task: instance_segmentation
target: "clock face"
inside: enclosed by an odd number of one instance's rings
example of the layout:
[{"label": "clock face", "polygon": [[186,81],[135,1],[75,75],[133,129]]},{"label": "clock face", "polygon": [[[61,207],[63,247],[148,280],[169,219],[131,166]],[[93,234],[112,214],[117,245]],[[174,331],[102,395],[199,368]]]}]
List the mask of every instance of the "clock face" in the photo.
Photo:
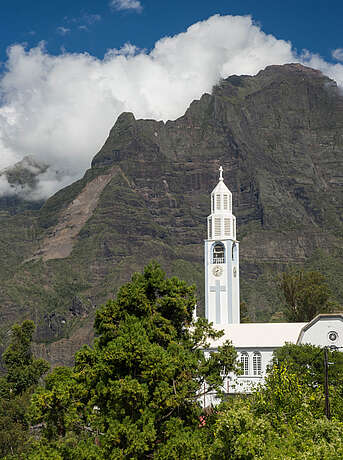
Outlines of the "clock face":
[{"label": "clock face", "polygon": [[338,336],[337,332],[333,331],[331,331],[330,333],[329,331],[328,337],[331,342],[332,340],[332,342],[337,340]]},{"label": "clock face", "polygon": [[222,274],[223,270],[224,269],[220,266],[216,265],[216,267],[215,265],[212,271],[215,277],[216,276],[220,276]]}]

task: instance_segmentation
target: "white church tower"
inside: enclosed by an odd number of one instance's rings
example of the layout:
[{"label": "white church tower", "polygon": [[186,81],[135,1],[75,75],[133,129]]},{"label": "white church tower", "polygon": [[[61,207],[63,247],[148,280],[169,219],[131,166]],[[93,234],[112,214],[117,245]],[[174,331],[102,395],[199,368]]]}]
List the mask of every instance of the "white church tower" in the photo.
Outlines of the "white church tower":
[{"label": "white church tower", "polygon": [[236,239],[236,219],[232,212],[232,194],[223,182],[223,168],[219,167],[220,175],[218,184],[211,193],[211,213],[207,219],[208,234],[205,243],[205,317],[214,324],[236,324],[240,323],[240,304],[239,281],[239,243]]}]

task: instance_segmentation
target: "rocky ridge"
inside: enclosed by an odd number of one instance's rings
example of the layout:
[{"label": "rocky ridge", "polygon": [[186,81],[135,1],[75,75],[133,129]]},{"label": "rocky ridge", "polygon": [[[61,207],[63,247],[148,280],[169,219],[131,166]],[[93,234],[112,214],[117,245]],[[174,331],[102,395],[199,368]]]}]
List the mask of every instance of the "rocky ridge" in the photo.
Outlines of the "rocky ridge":
[{"label": "rocky ridge", "polygon": [[[122,113],[83,179],[62,190],[49,199],[40,210],[0,217],[0,225],[6,230],[1,247],[11,245],[17,257],[11,256],[8,268],[1,271],[0,312],[4,342],[10,322],[30,316],[38,323],[37,353],[46,357],[54,364],[70,362],[72,351],[83,341],[91,341],[93,316],[96,306],[113,296],[119,286],[151,259],[157,259],[168,273],[177,275],[197,284],[201,310],[203,293],[203,240],[206,234],[206,217],[209,213],[209,193],[217,182],[219,165],[223,165],[225,182],[233,193],[233,204],[241,247],[241,294],[254,320],[267,320],[279,317],[279,307],[272,276],[288,264],[299,264],[320,269],[328,275],[336,298],[343,301],[343,98],[334,82],[317,71],[295,64],[270,66],[255,76],[233,76],[219,83],[212,92],[193,102],[183,117],[173,121],[136,120],[132,113]],[[14,234],[8,230],[17,227],[20,221],[21,228]],[[9,262],[3,253],[3,265]]]}]

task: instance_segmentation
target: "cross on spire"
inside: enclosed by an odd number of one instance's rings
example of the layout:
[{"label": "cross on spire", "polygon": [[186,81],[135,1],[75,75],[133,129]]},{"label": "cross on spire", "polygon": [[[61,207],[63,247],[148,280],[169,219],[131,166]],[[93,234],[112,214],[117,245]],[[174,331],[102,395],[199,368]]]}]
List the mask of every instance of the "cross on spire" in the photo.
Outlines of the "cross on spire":
[{"label": "cross on spire", "polygon": [[223,174],[223,169],[221,165],[219,168],[220,175],[219,178],[220,181],[223,181],[223,176],[222,172]]}]

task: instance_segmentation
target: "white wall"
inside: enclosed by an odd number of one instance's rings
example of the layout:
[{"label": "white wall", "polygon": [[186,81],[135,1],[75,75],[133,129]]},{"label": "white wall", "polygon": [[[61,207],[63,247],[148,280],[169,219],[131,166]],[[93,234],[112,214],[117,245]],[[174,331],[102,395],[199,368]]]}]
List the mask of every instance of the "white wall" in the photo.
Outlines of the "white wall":
[{"label": "white wall", "polygon": [[[331,317],[328,315],[327,317],[323,316],[311,325],[307,330],[300,334],[299,343],[303,344],[307,343],[317,345],[322,347],[326,346],[330,346],[334,345],[338,347],[343,347],[343,321],[342,317]],[[336,332],[337,336],[337,340],[330,340],[329,336],[330,332]]]},{"label": "white wall", "polygon": [[[229,394],[250,393],[255,386],[264,383],[267,367],[270,363],[272,359],[274,349],[270,348],[257,348],[236,348],[238,355],[238,361],[240,361],[240,356],[242,352],[248,353],[249,361],[249,375],[240,375],[238,376],[232,373],[226,378],[224,380],[222,388],[224,392]],[[257,351],[261,353],[262,372],[260,376],[253,375],[253,354]],[[220,401],[214,393],[201,397],[200,400],[203,407],[205,403],[205,407],[218,404]],[[210,352],[206,352],[205,355],[209,356]],[[216,351],[215,349],[210,351]]]},{"label": "white wall", "polygon": [[[237,348],[238,355],[238,359],[240,362],[240,357],[242,352],[247,353],[249,361],[249,370],[248,375],[241,375],[237,376],[232,373],[229,377],[229,383],[225,385],[228,387],[230,394],[245,393],[249,393],[253,387],[264,382],[265,374],[266,376],[267,367],[271,362],[273,355],[274,348],[259,348],[257,347],[252,349],[250,348],[245,349],[241,348]],[[253,375],[253,356],[256,351],[261,354],[261,368],[262,372],[260,376]]]},{"label": "white wall", "polygon": [[[240,363],[240,357],[242,352],[247,353],[249,358],[249,370],[248,375],[235,375],[231,373],[228,377],[224,379],[223,386],[224,392],[229,394],[250,393],[255,386],[264,383],[265,378],[268,365],[272,362],[273,352],[280,346],[260,347],[257,344],[256,347],[235,347],[238,354],[238,360]],[[310,344],[321,347],[334,345],[338,347],[342,347],[339,351],[343,351],[343,318],[343,314],[333,314],[323,315],[317,317],[301,329],[297,343],[300,344]],[[261,366],[262,372],[260,376],[253,376],[253,355],[256,351],[261,353]],[[205,397],[199,398],[203,406],[216,405],[219,400],[214,393]],[[337,336],[336,340],[330,340],[329,335],[331,332],[335,332]],[[213,348],[204,352],[207,356],[212,352],[217,350],[217,348]],[[231,339],[228,335],[225,339]],[[284,342],[281,339],[280,343]]]}]

